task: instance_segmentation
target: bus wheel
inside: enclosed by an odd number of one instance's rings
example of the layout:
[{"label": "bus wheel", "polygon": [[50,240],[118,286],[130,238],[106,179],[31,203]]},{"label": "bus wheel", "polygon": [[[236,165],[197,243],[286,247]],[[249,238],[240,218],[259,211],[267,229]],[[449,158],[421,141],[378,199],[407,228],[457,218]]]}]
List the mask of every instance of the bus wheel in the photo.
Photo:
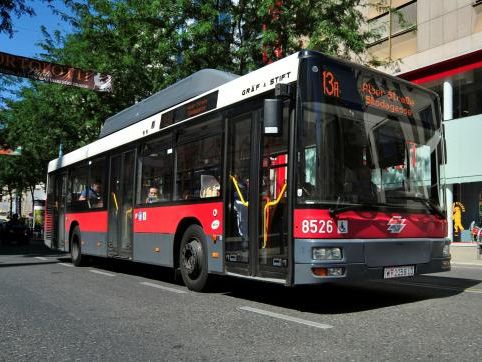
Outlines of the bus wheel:
[{"label": "bus wheel", "polygon": [[81,235],[80,230],[78,226],[76,226],[73,230],[71,237],[71,242],[70,240],[71,245],[70,249],[72,262],[75,266],[81,266],[83,263],[81,251]]},{"label": "bus wheel", "polygon": [[179,263],[182,277],[183,280],[188,289],[195,291],[202,291],[206,286],[208,277],[207,266],[207,259],[205,237],[203,230],[199,225],[191,225],[185,232],[182,239],[180,247]]}]

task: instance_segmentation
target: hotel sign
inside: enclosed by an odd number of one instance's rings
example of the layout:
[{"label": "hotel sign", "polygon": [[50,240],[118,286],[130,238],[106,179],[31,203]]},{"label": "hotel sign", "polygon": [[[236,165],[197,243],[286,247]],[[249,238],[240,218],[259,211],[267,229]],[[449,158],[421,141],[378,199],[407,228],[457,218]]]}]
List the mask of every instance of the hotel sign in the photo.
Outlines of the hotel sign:
[{"label": "hotel sign", "polygon": [[10,74],[16,76],[55,83],[80,87],[102,92],[112,92],[112,80],[110,75],[105,75],[91,71],[88,71],[48,62],[14,55],[6,53],[0,52],[0,73]]}]

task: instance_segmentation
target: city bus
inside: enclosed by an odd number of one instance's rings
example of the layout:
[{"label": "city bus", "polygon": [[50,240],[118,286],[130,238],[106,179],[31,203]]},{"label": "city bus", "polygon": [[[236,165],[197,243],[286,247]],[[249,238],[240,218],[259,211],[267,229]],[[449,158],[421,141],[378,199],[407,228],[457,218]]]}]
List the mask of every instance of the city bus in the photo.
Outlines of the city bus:
[{"label": "city bus", "polygon": [[436,94],[411,83],[359,65],[311,51],[301,51],[242,76],[206,69],[194,74],[107,119],[96,141],[51,161],[48,167],[45,243],[48,247],[70,253],[74,265],[79,266],[90,256],[121,259],[173,268],[190,290],[201,291],[214,273],[293,286],[347,281],[397,278],[450,270],[450,253],[442,178],[445,153],[440,104]]}]

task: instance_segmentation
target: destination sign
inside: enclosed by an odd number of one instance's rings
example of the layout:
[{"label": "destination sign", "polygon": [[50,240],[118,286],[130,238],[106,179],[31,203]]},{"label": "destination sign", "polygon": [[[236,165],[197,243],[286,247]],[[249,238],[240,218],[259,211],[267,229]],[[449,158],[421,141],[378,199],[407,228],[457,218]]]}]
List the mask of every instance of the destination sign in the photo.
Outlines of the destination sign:
[{"label": "destination sign", "polygon": [[415,104],[414,99],[410,96],[401,96],[394,90],[383,88],[378,85],[374,85],[368,82],[363,82],[360,88],[360,91],[363,95],[365,105],[393,113],[400,114],[406,116],[413,116],[413,112],[412,108]]},{"label": "destination sign", "polygon": [[417,93],[413,93],[409,86],[403,83],[399,83],[395,80],[376,73],[356,68],[349,67],[339,63],[332,63],[328,61],[323,64],[321,74],[321,88],[323,95],[337,103],[343,103],[346,107],[362,110],[369,108],[404,116],[411,117],[414,115],[414,109],[416,105]]},{"label": "destination sign", "polygon": [[217,104],[218,94],[218,90],[200,98],[178,107],[170,111],[163,114],[161,120],[160,129],[164,128],[168,126],[186,119],[199,115],[208,111],[216,108]]}]

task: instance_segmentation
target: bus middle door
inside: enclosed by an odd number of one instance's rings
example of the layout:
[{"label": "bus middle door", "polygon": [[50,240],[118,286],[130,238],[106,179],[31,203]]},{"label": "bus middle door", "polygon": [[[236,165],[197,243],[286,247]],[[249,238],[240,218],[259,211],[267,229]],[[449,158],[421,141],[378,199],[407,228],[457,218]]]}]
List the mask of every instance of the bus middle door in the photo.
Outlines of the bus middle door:
[{"label": "bus middle door", "polygon": [[108,219],[109,227],[108,250],[108,256],[132,259],[133,223],[134,189],[136,150],[130,150],[125,152],[111,156],[110,161],[109,210],[109,215]]}]

